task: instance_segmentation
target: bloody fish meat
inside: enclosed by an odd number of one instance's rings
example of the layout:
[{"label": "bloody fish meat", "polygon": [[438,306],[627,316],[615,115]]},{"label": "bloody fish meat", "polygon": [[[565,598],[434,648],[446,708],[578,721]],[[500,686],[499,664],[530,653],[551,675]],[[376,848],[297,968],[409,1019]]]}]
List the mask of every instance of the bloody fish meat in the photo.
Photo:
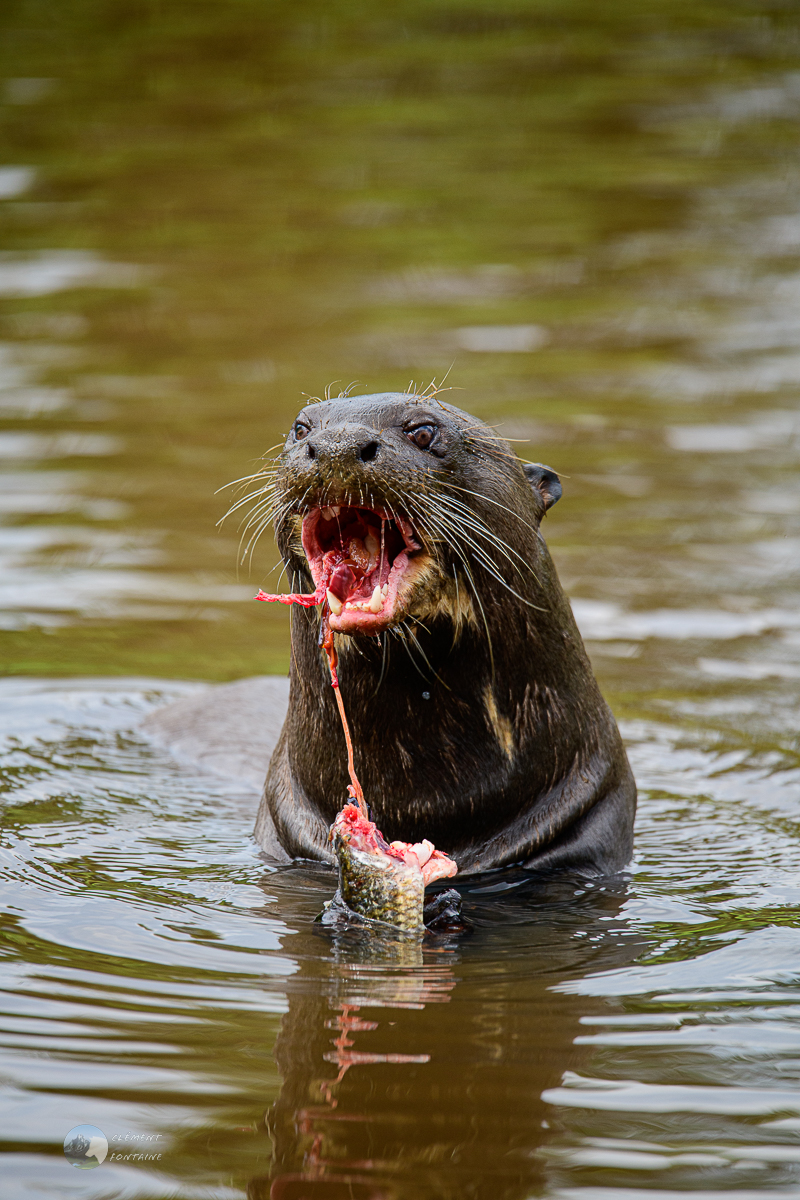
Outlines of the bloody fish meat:
[{"label": "bloody fish meat", "polygon": [[341,896],[350,909],[362,916],[389,924],[410,933],[423,929],[423,909],[425,886],[435,880],[452,877],[458,871],[455,862],[434,847],[428,840],[413,844],[396,841],[388,844],[375,824],[363,816],[356,804],[348,803],[337,816],[330,831],[329,839],[337,858]]}]

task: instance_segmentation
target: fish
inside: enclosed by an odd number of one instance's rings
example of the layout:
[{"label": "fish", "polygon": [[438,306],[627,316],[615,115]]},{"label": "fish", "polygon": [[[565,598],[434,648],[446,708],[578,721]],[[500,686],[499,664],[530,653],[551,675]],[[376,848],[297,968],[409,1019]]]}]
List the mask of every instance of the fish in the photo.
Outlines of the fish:
[{"label": "fish", "polygon": [[355,803],[347,803],[338,814],[330,830],[329,841],[337,861],[339,876],[339,892],[348,909],[362,917],[394,927],[407,933],[422,933],[425,927],[423,914],[425,887],[436,880],[454,876],[458,869],[456,863],[427,840],[412,844],[400,841],[387,842],[374,822]]}]

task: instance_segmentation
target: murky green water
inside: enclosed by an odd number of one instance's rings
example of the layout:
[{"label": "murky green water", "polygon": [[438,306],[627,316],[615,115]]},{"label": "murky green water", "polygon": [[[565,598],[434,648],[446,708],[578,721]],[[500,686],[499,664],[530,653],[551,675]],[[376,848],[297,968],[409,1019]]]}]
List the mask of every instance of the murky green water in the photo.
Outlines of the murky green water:
[{"label": "murky green water", "polygon": [[[17,0],[0,12],[0,584],[4,935],[2,1022],[3,1194],[15,1197],[455,1198],[601,1200],[655,1195],[800,1196],[800,785],[797,688],[800,677],[800,17],[795,5],[717,2],[363,4],[66,0],[55,6]],[[547,520],[547,535],[605,691],[620,718],[642,794],[633,875],[602,887],[533,891],[514,872],[463,889],[475,934],[416,953],[324,940],[310,924],[333,885],[323,868],[268,869],[249,840],[257,794],[174,762],[135,731],[144,712],[200,681],[286,670],[287,619],[248,598],[277,575],[268,537],[238,573],[236,521],[215,529],[230,493],[214,494],[278,442],[301,401],[336,379],[373,392],[441,378],[450,368],[455,400],[563,474],[565,497]],[[95,1171],[75,1171],[60,1150],[67,1129],[88,1122],[106,1132],[110,1157]],[[139,1150],[161,1160],[114,1159]]]}]

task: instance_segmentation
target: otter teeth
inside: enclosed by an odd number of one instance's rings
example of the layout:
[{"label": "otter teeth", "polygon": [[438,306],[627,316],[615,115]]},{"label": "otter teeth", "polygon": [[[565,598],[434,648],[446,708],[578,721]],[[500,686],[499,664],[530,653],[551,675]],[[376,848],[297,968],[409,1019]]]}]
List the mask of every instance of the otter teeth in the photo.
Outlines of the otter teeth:
[{"label": "otter teeth", "polygon": [[378,584],[375,588],[369,601],[352,601],[342,602],[330,589],[326,589],[326,598],[331,611],[336,617],[346,610],[359,610],[376,614],[380,613],[383,608],[388,590],[387,583],[382,587]]},{"label": "otter teeth", "polygon": [[331,506],[322,509],[321,514],[325,520],[332,520],[339,516],[340,510],[340,506]]},{"label": "otter teeth", "polygon": [[371,533],[367,533],[364,539],[364,546],[370,561],[370,570],[374,570],[374,567],[378,565],[380,549],[380,544],[375,536]]},{"label": "otter teeth", "polygon": [[368,605],[368,608],[374,615],[380,612],[383,606],[384,600],[384,596],[380,585],[376,585]]}]

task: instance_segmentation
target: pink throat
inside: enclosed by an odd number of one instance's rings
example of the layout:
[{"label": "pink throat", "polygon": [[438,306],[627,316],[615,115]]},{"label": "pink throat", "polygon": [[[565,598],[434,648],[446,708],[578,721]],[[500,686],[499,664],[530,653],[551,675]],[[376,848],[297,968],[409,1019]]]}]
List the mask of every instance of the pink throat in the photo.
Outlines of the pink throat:
[{"label": "pink throat", "polygon": [[403,590],[414,570],[413,555],[421,549],[411,525],[402,517],[371,509],[339,505],[312,509],[303,519],[302,542],[315,586],[314,593],[270,594],[260,591],[255,599],[271,602],[309,606],[322,605],[331,627],[336,632],[357,633],[375,636],[385,630],[395,618]]}]

